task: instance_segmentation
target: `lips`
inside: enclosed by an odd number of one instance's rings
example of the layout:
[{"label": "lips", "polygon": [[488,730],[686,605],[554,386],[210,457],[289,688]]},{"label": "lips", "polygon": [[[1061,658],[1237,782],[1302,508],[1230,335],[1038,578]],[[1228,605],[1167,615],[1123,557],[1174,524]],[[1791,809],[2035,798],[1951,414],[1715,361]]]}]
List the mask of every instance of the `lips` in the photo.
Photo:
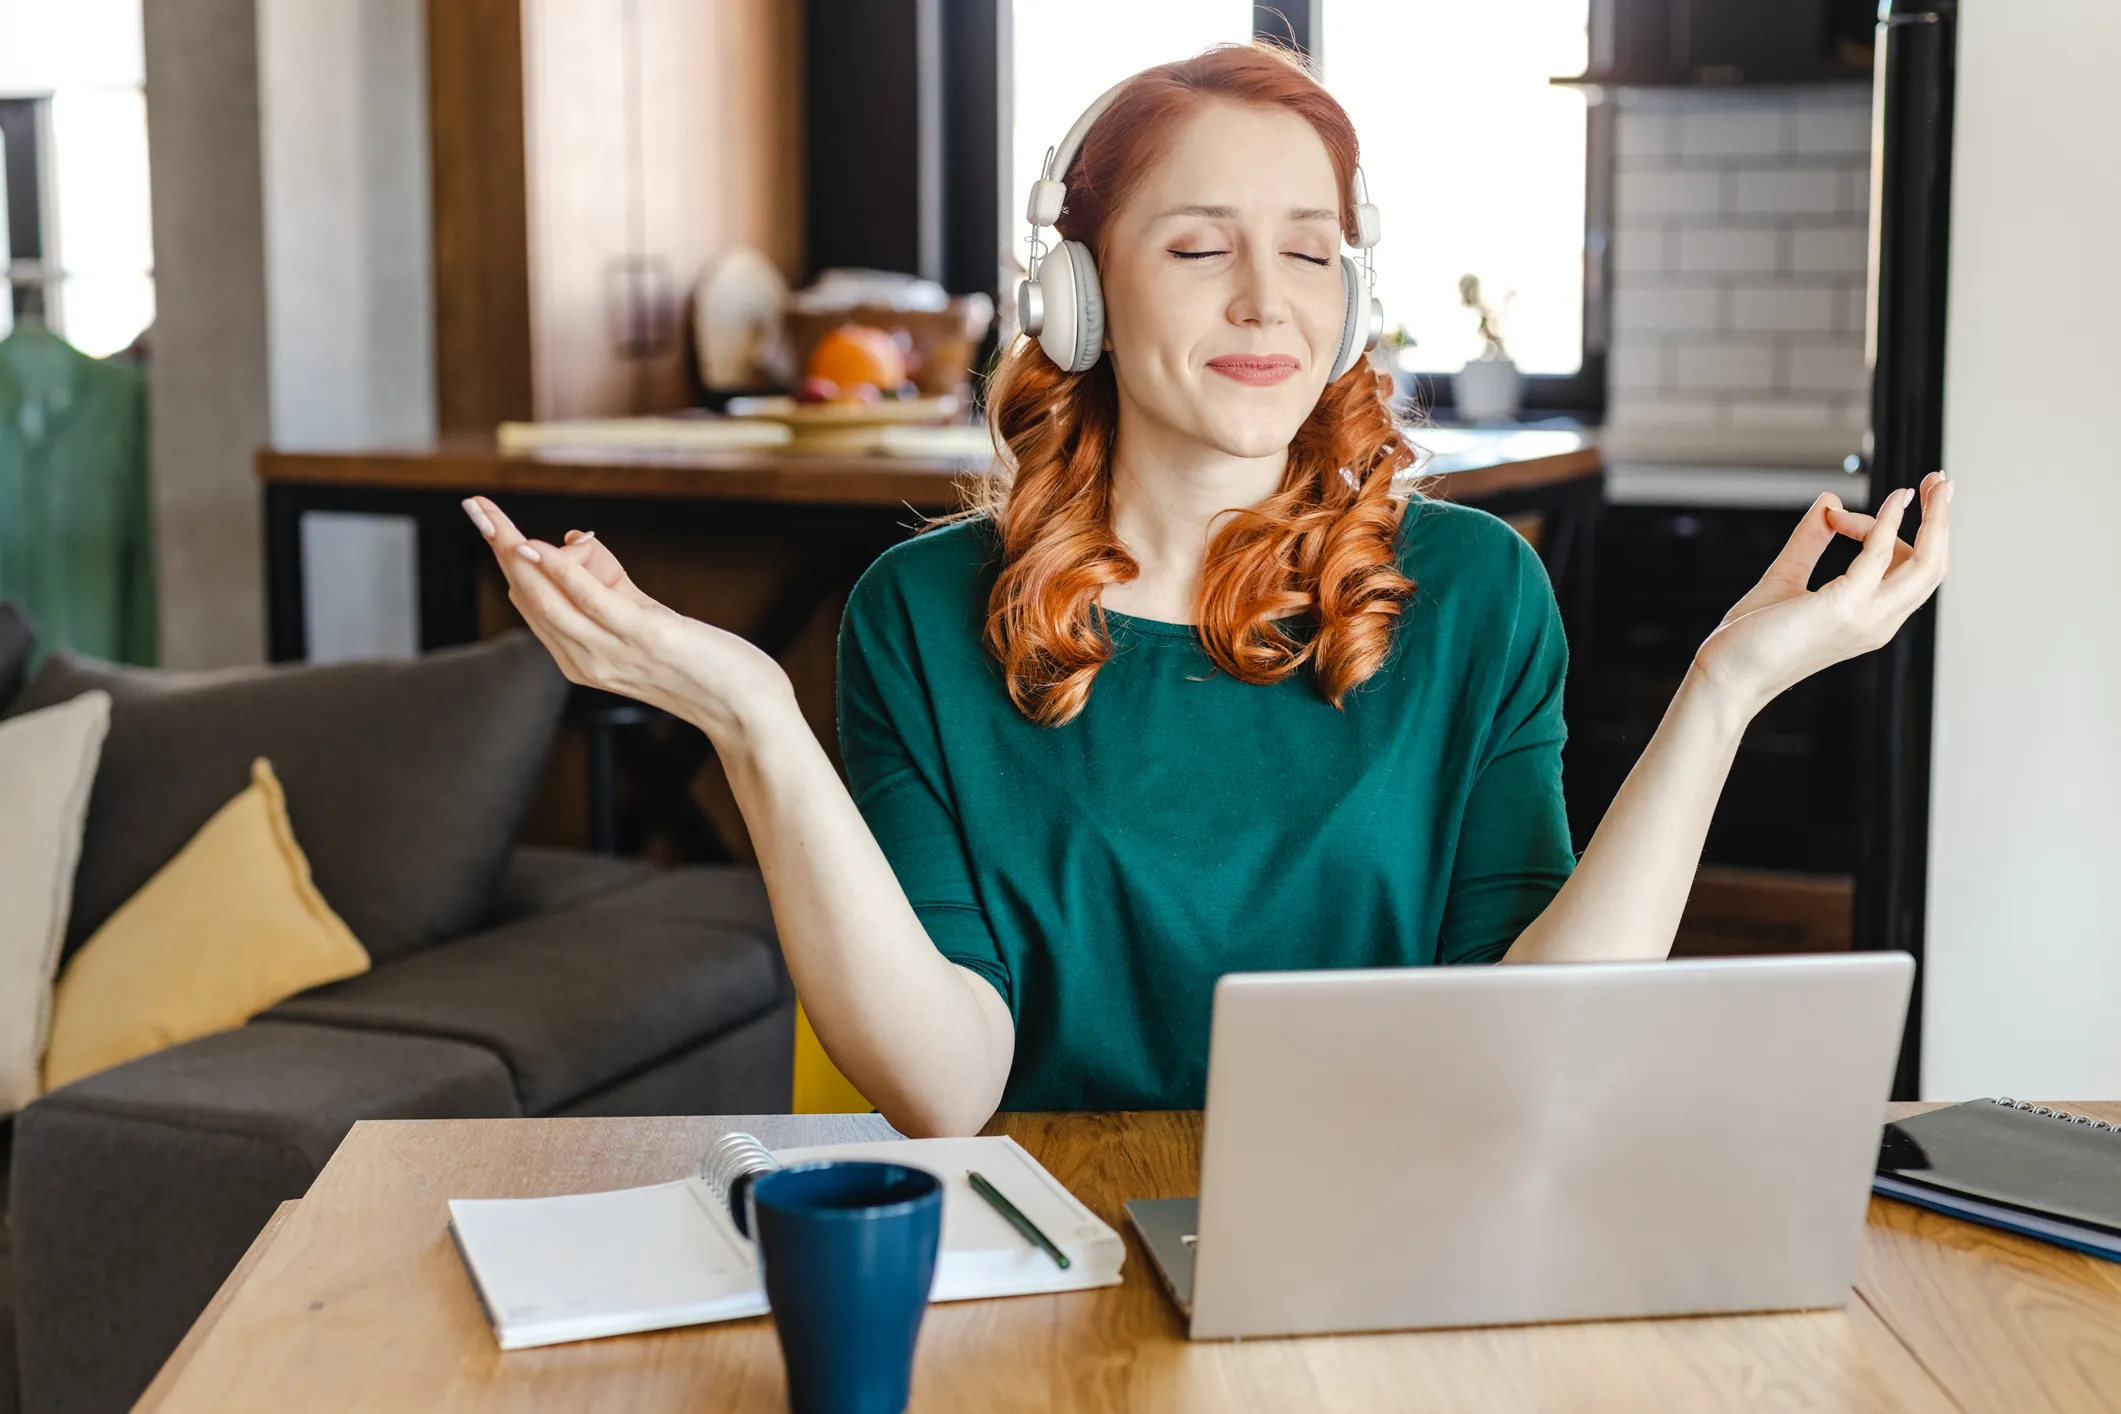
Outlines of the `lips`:
[{"label": "lips", "polygon": [[1207,367],[1235,381],[1250,385],[1264,386],[1281,383],[1296,373],[1300,364],[1295,358],[1287,355],[1224,355],[1208,361]]}]

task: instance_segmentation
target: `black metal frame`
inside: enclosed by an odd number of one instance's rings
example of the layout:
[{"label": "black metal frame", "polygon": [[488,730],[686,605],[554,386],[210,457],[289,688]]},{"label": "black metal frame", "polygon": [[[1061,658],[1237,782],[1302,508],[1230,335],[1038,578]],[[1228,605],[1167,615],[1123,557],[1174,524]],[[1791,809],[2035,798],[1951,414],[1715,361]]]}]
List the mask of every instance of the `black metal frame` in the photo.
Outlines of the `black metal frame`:
[{"label": "black metal frame", "polygon": [[[917,531],[923,517],[906,506],[790,505],[691,498],[515,492],[508,496],[509,513],[526,535],[556,544],[572,526],[593,525],[616,542],[632,527],[742,535],[798,532],[816,547],[806,565],[752,623],[728,625],[776,659],[785,654],[822,605],[850,588],[878,554]],[[477,588],[481,565],[491,552],[461,511],[461,498],[478,487],[424,490],[270,480],[263,487],[262,508],[269,656],[275,662],[301,661],[308,655],[301,518],[311,511],[403,516],[413,520],[416,537],[418,645],[422,652],[469,643],[478,636]],[[633,853],[647,818],[674,833],[688,858],[729,859],[732,852],[689,794],[688,783],[713,750],[699,731],[655,712],[645,718],[622,698],[582,689],[569,713],[589,731],[591,754],[605,769],[592,773],[591,834],[597,849]],[[1587,477],[1549,487],[1507,492],[1478,502],[1500,516],[1535,510],[1546,516],[1545,559],[1563,605],[1573,656],[1588,662],[1593,556],[1603,478]],[[621,750],[634,760],[631,774],[647,797],[629,821],[615,811],[609,785]],[[632,728],[622,743],[614,734],[619,727]]]},{"label": "black metal frame", "polygon": [[[1879,256],[1872,289],[1871,329],[1876,330],[1869,485],[1873,504],[1942,465],[1946,301],[1956,53],[1956,0],[1890,0],[1881,12],[1879,73],[1884,114],[1880,151]],[[1934,600],[1867,664],[1859,717],[1862,810],[1854,919],[1854,946],[1864,950],[1903,950],[1917,958],[1918,970],[1894,1091],[1896,1099],[1914,1099],[1919,1094],[1935,625]]]},{"label": "black metal frame", "polygon": [[[905,507],[785,505],[678,498],[510,493],[508,511],[526,535],[557,543],[571,527],[590,523],[617,538],[631,526],[741,534],[799,531],[818,546],[811,559],[752,623],[731,626],[773,657],[783,656],[824,603],[849,589],[878,554],[910,533],[920,518]],[[477,588],[481,565],[491,553],[462,512],[460,499],[474,489],[416,490],[352,485],[267,482],[262,499],[269,658],[276,662],[302,661],[308,655],[301,518],[309,512],[341,512],[408,517],[416,526],[417,642],[422,652],[469,643],[478,637]],[[577,688],[568,715],[588,732],[591,763],[590,835],[593,847],[605,853],[635,853],[649,828],[669,831],[686,859],[707,862],[730,860],[735,854],[690,794],[690,782],[713,751],[705,736],[690,725],[606,692]],[[641,794],[632,811],[618,810],[612,786],[622,755]]]},{"label": "black metal frame", "polygon": [[[740,632],[770,653],[784,652],[825,596],[850,584],[882,550],[904,538],[920,523],[920,514],[902,506],[788,505],[681,497],[601,496],[511,491],[507,499],[510,516],[527,536],[558,542],[569,528],[589,524],[620,534],[630,527],[765,534],[797,531],[825,547],[786,595]],[[422,490],[338,484],[271,481],[263,489],[269,658],[276,662],[301,661],[307,653],[300,519],[306,513],[332,511],[408,517],[416,533],[418,645],[422,652],[471,642],[477,637],[476,586],[480,566],[491,552],[463,514],[461,498],[482,488]]]}]

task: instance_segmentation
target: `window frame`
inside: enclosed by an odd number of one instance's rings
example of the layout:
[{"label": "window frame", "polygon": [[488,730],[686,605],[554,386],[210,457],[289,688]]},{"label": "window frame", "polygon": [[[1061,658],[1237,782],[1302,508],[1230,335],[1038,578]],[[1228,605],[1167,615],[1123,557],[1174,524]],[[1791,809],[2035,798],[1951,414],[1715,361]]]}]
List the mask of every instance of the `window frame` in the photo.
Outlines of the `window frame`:
[{"label": "window frame", "polygon": [[[52,206],[48,184],[51,161],[50,98],[48,94],[0,94],[0,169],[7,186],[0,204],[10,228],[0,247],[8,256],[0,265],[0,286],[10,303],[12,320],[35,319],[58,328],[63,275],[53,249]],[[14,237],[27,235],[27,248]]]},{"label": "window frame", "polygon": [[[1601,421],[1608,405],[1607,353],[1610,333],[1611,245],[1614,108],[1592,92],[1586,95],[1585,184],[1583,259],[1582,348],[1579,369],[1573,374],[1529,374],[1524,377],[1523,421],[1564,415],[1586,423]],[[1254,38],[1287,44],[1309,57],[1334,0],[1288,0],[1282,5],[1254,0]],[[1456,415],[1450,373],[1425,372],[1413,375],[1416,408],[1424,418],[1448,422]],[[1595,68],[1603,45],[1610,47],[1612,0],[1589,0],[1590,58]]]},{"label": "window frame", "polygon": [[[908,248],[921,251],[923,270],[960,294],[982,289],[1000,303],[1014,299],[1014,290],[990,288],[1013,252],[1013,217],[1026,182],[1009,170],[1013,141],[1013,0],[903,0],[875,16],[894,43],[869,47],[841,72],[828,106],[817,83],[806,97],[813,134],[867,104],[900,110],[911,101],[917,110],[903,126],[912,137],[882,150],[845,151],[812,143],[808,156],[810,266],[825,262],[897,266]],[[1612,106],[1591,93],[1586,116],[1582,361],[1574,375],[1526,375],[1523,419],[1562,416],[1595,423],[1606,411],[1614,116]],[[1253,0],[1253,37],[1311,55],[1334,0]],[[1417,407],[1428,418],[1448,421],[1454,414],[1450,375],[1426,373],[1415,376]],[[1614,0],[1590,0],[1590,61],[1594,69],[1610,56]],[[906,198],[883,213],[850,209],[846,196],[881,178]],[[810,0],[812,47],[840,32],[825,22],[844,18],[843,0]],[[909,66],[919,77],[912,86],[882,70]]]}]

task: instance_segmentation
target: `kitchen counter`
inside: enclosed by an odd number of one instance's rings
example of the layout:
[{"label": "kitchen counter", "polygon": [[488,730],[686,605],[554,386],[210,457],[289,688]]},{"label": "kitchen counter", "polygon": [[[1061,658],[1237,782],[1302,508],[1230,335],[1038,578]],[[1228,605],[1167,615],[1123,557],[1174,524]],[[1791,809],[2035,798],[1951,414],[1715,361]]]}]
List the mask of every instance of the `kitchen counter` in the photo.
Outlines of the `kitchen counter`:
[{"label": "kitchen counter", "polygon": [[[485,553],[456,504],[470,491],[503,498],[528,534],[556,541],[572,525],[610,530],[631,524],[700,537],[778,535],[831,544],[835,579],[909,533],[921,517],[957,510],[990,461],[986,456],[829,455],[773,449],[711,451],[576,447],[505,453],[491,435],[464,435],[422,447],[335,451],[260,450],[255,467],[266,497],[269,650],[276,661],[306,656],[301,520],[311,512],[352,512],[410,517],[417,528],[419,647],[429,649],[478,637],[472,580]],[[1569,550],[1586,543],[1600,483],[1601,460],[1589,434],[1575,430],[1430,428],[1411,434],[1421,453],[1417,483],[1425,494],[1475,504],[1526,523],[1537,521],[1557,584],[1565,580]]]},{"label": "kitchen counter", "polygon": [[1606,468],[1605,497],[1607,504],[1803,510],[1823,492],[1831,491],[1852,507],[1868,503],[1868,476],[1830,467],[1775,467],[1614,461]]},{"label": "kitchen counter", "polygon": [[[930,510],[956,509],[966,481],[985,472],[987,456],[831,455],[772,449],[716,451],[575,447],[504,453],[491,435],[460,435],[418,448],[341,451],[260,450],[255,473],[267,487],[354,487],[380,491],[437,491],[666,498],[788,505],[909,506]],[[1470,502],[1503,493],[1597,477],[1601,461],[1588,433],[1561,430],[1432,428],[1414,431],[1413,440],[1427,455],[1420,472],[1447,480],[1427,488],[1431,493]]]},{"label": "kitchen counter", "polygon": [[[310,576],[304,565],[303,518],[316,513],[354,513],[411,520],[417,568],[415,644],[424,651],[487,637],[519,623],[493,558],[458,504],[471,491],[493,495],[531,537],[559,542],[569,528],[593,528],[624,560],[637,585],[676,610],[737,631],[785,665],[806,714],[830,750],[836,629],[846,594],[872,560],[935,516],[962,507],[966,489],[987,471],[987,456],[817,455],[774,449],[691,451],[576,447],[505,453],[491,436],[466,436],[419,448],[324,452],[264,449],[255,458],[265,506],[269,654],[275,662],[308,658]],[[580,699],[524,837],[546,844],[616,843],[621,852],[658,851],[667,860],[746,857],[748,846],[725,781],[696,734],[638,735],[633,747],[615,746],[595,698]],[[1601,459],[1588,434],[1565,429],[1433,429],[1410,434],[1421,454],[1416,483],[1425,495],[1478,505],[1510,520],[1539,548],[1568,622],[1588,621],[1592,543],[1600,501]],[[610,763],[632,752],[634,780],[613,780]],[[612,800],[636,802],[616,816]],[[1585,662],[1588,640],[1572,650]]]}]

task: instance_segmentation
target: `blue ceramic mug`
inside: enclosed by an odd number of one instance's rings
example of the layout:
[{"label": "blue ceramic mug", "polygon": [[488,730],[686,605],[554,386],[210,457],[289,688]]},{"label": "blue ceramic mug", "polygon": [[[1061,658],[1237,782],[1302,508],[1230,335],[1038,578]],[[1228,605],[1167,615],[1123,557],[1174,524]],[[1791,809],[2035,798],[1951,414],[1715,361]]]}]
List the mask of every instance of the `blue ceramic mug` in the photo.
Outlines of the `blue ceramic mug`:
[{"label": "blue ceramic mug", "polygon": [[908,1401],[915,1344],[930,1292],[940,1245],[942,1182],[934,1174],[895,1163],[830,1161],[776,1170],[753,1181],[746,1196],[749,1221],[763,1263],[765,1288],[784,1356],[791,1409],[797,1414],[901,1414]]}]

